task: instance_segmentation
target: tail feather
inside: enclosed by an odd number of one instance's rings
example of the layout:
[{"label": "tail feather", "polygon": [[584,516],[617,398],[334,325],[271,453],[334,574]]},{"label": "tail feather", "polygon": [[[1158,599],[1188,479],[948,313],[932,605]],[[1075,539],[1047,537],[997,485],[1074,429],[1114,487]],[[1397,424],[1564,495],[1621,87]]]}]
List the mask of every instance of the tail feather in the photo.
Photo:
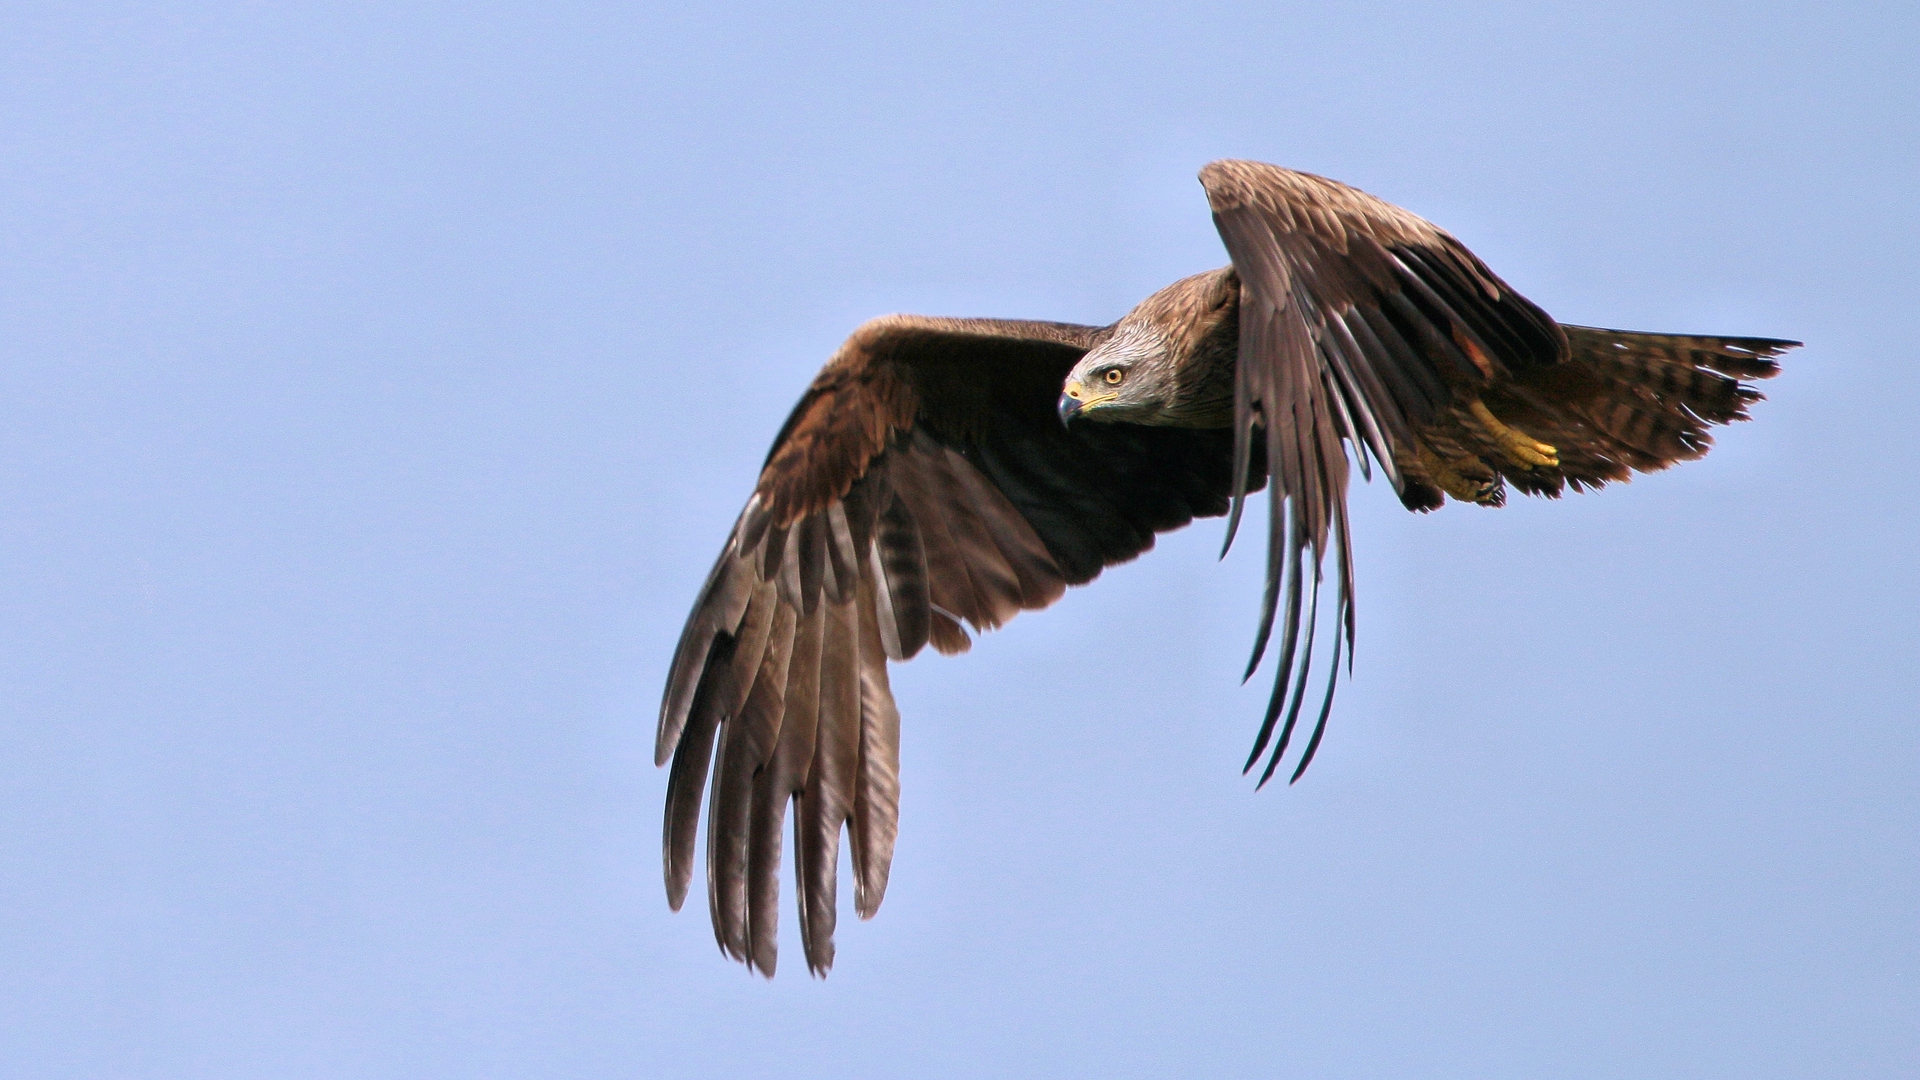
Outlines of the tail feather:
[{"label": "tail feather", "polygon": [[1568,325],[1564,325],[1573,362],[1596,362],[1606,356],[1629,356],[1696,369],[1706,369],[1739,378],[1764,379],[1777,375],[1779,368],[1774,358],[1803,343],[1784,339],[1652,334]]},{"label": "tail feather", "polygon": [[1553,467],[1525,466],[1494,452],[1485,459],[1522,492],[1555,496],[1568,484],[1578,490],[1627,479],[1632,472],[1651,472],[1703,455],[1712,444],[1711,426],[1747,419],[1749,407],[1763,396],[1745,381],[1772,377],[1780,370],[1774,358],[1800,343],[1776,339],[1664,335],[1564,325],[1571,352],[1563,363],[1532,368],[1484,391],[1484,402],[1501,421],[1557,448],[1559,461]]}]

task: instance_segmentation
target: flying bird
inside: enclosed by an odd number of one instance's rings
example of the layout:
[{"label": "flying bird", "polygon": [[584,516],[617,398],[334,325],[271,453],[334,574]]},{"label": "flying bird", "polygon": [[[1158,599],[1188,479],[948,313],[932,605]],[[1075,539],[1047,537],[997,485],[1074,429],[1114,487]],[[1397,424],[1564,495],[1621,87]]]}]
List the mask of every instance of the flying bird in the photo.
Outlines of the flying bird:
[{"label": "flying bird", "polygon": [[[1268,487],[1266,585],[1248,675],[1273,651],[1275,684],[1246,765],[1264,784],[1286,760],[1296,780],[1321,746],[1342,658],[1351,666],[1355,621],[1346,493],[1350,467],[1380,471],[1409,510],[1435,511],[1448,499],[1500,507],[1508,488],[1553,498],[1703,455],[1712,425],[1743,419],[1791,340],[1636,333],[1560,324],[1511,288],[1450,234],[1413,214],[1333,180],[1257,162],[1210,163],[1199,174],[1231,264],[1164,287],[1111,325],[893,315],[860,325],[817,375],[777,435],[754,489],[696,600],[671,663],[657,733],[656,764],[671,762],[663,826],[668,903],[678,911],[693,876],[698,814],[711,773],[706,863],[710,917],[722,951],[770,977],[776,968],[781,837],[791,802],[799,931],[810,971],[823,976],[833,962],[839,837],[850,840],[856,913],[871,918],[883,900],[897,830],[899,720],[886,669],[927,647],[952,655],[1023,610],[1041,609],[1197,517],[1226,515],[1230,545],[1248,494]],[[1332,629],[1315,634],[1326,576]]]}]

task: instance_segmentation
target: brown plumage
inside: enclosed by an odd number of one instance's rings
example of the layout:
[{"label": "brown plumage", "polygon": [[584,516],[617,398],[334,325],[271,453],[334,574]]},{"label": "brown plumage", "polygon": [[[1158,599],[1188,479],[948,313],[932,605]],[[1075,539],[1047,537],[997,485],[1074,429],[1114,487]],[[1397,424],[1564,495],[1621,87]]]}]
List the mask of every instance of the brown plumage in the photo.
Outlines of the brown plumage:
[{"label": "brown plumage", "polygon": [[[1506,486],[1555,497],[1704,454],[1711,425],[1742,419],[1759,394],[1741,381],[1774,375],[1774,356],[1798,343],[1768,339],[1672,336],[1562,326],[1511,289],[1450,235],[1414,215],[1337,182],[1260,163],[1221,161],[1200,174],[1233,265],[1164,288],[1111,326],[893,315],[861,325],[820,372],[777,436],[755,489],[697,599],[671,664],[655,756],[671,766],[663,835],[668,900],[678,910],[692,878],[698,812],[709,778],[708,879],[712,924],[723,951],[770,976],[775,969],[779,864],[788,803],[792,813],[801,940],[813,973],[832,966],[839,836],[849,835],[858,914],[871,917],[884,896],[897,823],[899,722],[885,668],[931,645],[944,654],[967,650],[969,635],[1048,604],[1196,517],[1229,514],[1229,544],[1246,495],[1270,483],[1267,588],[1249,676],[1280,625],[1275,687],[1246,768],[1266,758],[1262,784],[1281,763],[1308,701],[1317,698],[1313,727],[1291,775],[1297,780],[1321,744],[1342,652],[1351,657],[1354,621],[1345,498],[1349,462],[1380,467],[1409,509],[1434,510],[1447,498],[1499,506]],[[1323,558],[1331,551],[1337,580],[1324,689],[1309,689]]]}]

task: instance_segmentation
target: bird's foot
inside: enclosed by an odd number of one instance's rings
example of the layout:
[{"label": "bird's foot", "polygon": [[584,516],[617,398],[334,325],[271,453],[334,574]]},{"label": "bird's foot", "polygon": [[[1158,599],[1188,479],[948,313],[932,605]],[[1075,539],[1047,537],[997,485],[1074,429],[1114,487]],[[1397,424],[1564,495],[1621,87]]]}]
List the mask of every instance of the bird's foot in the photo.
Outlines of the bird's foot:
[{"label": "bird's foot", "polygon": [[1469,456],[1456,459],[1448,458],[1421,443],[1416,449],[1418,460],[1430,480],[1455,500],[1486,506],[1504,505],[1504,487],[1499,476],[1477,458]]},{"label": "bird's foot", "polygon": [[1559,465],[1557,447],[1537,441],[1506,425],[1495,417],[1482,401],[1475,400],[1467,407],[1474,425],[1485,436],[1496,444],[1514,464],[1532,468],[1553,468]]}]

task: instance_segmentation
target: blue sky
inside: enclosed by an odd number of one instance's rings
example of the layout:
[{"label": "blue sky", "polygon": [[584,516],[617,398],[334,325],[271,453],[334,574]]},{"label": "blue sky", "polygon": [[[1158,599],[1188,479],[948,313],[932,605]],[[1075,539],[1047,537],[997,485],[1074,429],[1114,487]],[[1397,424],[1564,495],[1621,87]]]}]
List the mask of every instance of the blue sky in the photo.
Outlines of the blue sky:
[{"label": "blue sky", "polygon": [[[1896,1077],[1920,1071],[1920,683],[1914,500],[1920,159],[1920,17],[1910,5],[1675,4],[777,6],[20,4],[0,18],[0,1072],[23,1077],[1057,1076]],[[1193,174],[1218,156],[1249,156],[1343,178],[1442,223],[1557,318],[1595,325],[1804,338],[1764,403],[1704,461],[1592,496],[1409,516],[1380,484],[1354,492],[1360,631],[1356,670],[1309,776],[1256,794],[1239,774],[1265,688],[1237,684],[1258,605],[1255,545],[1216,563],[1220,523],[1206,522],[953,658],[894,669],[903,720],[903,830],[886,907],[870,924],[844,916],[833,977],[808,980],[794,940],[772,984],[720,959],[701,911],[666,912],[657,858],[663,776],[649,761],[659,686],[680,621],[787,408],[846,331],[890,310],[1108,322],[1163,283],[1225,262]]]}]

